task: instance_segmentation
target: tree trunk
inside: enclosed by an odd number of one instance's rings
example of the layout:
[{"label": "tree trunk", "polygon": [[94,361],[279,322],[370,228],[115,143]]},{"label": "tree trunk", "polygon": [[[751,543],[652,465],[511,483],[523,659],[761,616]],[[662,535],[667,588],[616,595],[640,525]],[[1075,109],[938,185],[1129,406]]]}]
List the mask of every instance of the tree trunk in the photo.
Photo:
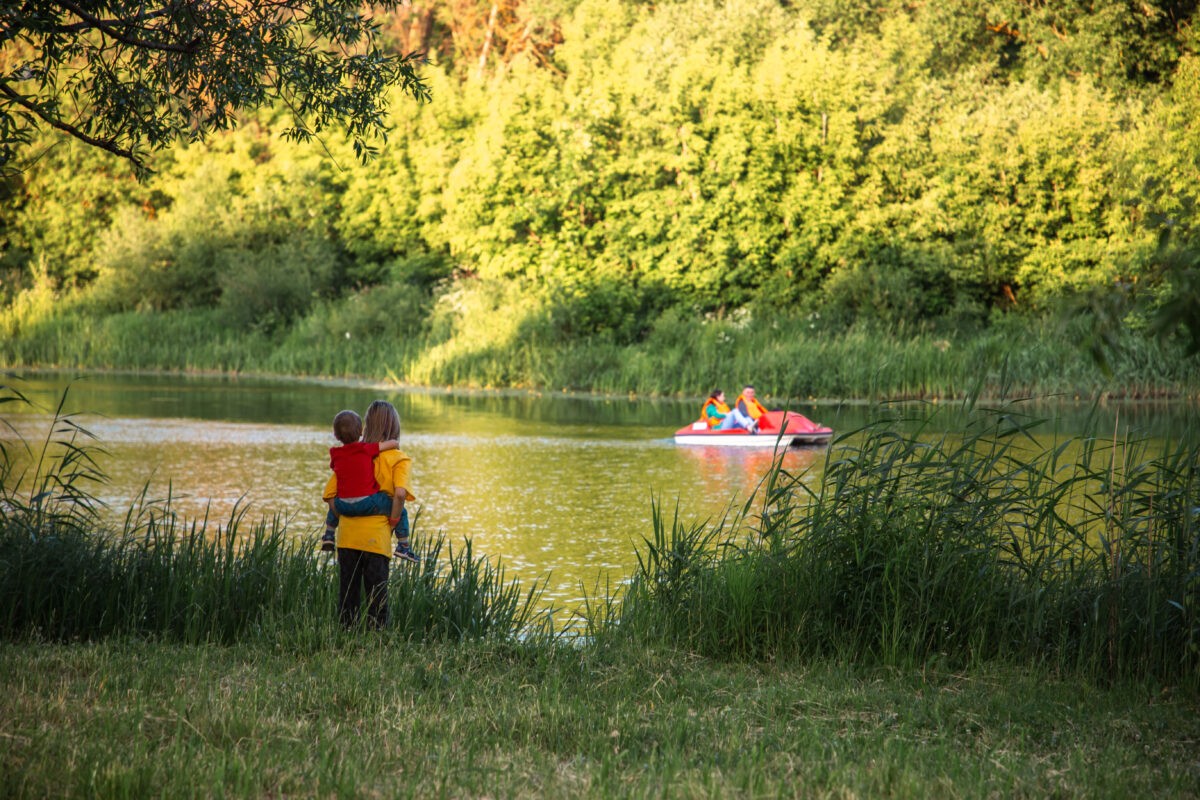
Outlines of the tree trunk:
[{"label": "tree trunk", "polygon": [[485,37],[481,50],[478,67],[478,75],[481,80],[483,78],[487,58],[493,41],[496,22],[499,9],[499,2],[493,2],[491,8],[487,25]]}]

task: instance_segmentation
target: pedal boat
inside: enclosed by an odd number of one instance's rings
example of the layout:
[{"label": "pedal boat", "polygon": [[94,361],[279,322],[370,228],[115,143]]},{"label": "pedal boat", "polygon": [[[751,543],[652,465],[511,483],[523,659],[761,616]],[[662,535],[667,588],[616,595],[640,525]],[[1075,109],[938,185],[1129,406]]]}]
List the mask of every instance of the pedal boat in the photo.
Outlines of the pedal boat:
[{"label": "pedal boat", "polygon": [[704,421],[696,421],[674,433],[675,444],[738,447],[769,448],[827,444],[832,439],[833,433],[832,429],[817,424],[797,412],[769,411],[759,419],[759,431],[753,434],[742,428],[734,428],[726,430],[708,429]]}]

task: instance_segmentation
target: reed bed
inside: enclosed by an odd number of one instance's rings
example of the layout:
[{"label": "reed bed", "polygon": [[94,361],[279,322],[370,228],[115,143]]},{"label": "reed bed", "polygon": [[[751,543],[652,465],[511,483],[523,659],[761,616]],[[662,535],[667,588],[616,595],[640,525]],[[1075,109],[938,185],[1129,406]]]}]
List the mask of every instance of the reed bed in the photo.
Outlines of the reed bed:
[{"label": "reed bed", "polygon": [[604,334],[571,340],[544,323],[531,322],[508,342],[483,335],[465,335],[446,340],[422,333],[404,334],[341,330],[316,318],[304,318],[286,330],[245,332],[227,328],[216,311],[129,312],[102,318],[71,310],[26,325],[0,347],[0,363],[15,366],[65,366],[91,368],[213,370],[248,373],[348,377],[459,387],[509,387],[651,395],[700,396],[715,384],[733,385],[750,378],[779,398],[957,399],[973,394],[996,396],[1006,390],[1040,395],[1059,394],[1087,396],[1116,391],[1125,397],[1194,396],[1200,383],[1200,363],[1158,342],[1127,333],[1104,366],[1080,355],[1078,342],[1089,333],[1037,318],[1003,319],[991,327],[964,334],[905,328],[826,330],[805,319],[692,319],[669,314],[650,322],[643,340],[625,343]]},{"label": "reed bed", "polygon": [[1060,439],[1034,436],[1040,424],[1009,409],[969,409],[962,433],[926,435],[928,418],[884,420],[839,438],[828,454],[822,479],[814,489],[801,475],[777,468],[761,486],[757,501],[711,524],[685,522],[656,509],[653,533],[639,550],[639,570],[610,624],[594,624],[590,635],[644,640],[662,638],[709,656],[766,659],[826,656],[899,666],[936,662],[959,667],[996,659],[1107,679],[1144,676],[1195,683],[1200,665],[1200,449],[1195,440],[1172,442],[1128,441],[1112,434]]},{"label": "reed bed", "polygon": [[[121,635],[150,636],[188,643],[228,643],[265,638],[307,646],[341,635],[335,621],[336,573],[330,558],[315,554],[315,542],[296,539],[279,516],[249,522],[244,508],[235,508],[228,521],[186,520],[172,510],[171,498],[150,501],[144,492],[114,524],[88,488],[105,479],[97,461],[102,452],[89,433],[63,412],[60,402],[49,433],[37,452],[21,438],[0,439],[0,553],[0,638],[32,637],[55,641],[88,640]],[[425,543],[420,568],[394,568],[389,587],[392,621],[387,635],[426,640],[552,636],[548,611],[541,609],[539,584],[525,590],[488,559],[473,557],[470,542],[456,552],[440,537],[421,537],[413,526],[417,544]],[[0,403],[26,402],[18,392],[7,389]],[[16,449],[28,450],[32,457],[18,459]],[[18,463],[30,464],[20,475],[14,472]]]}]

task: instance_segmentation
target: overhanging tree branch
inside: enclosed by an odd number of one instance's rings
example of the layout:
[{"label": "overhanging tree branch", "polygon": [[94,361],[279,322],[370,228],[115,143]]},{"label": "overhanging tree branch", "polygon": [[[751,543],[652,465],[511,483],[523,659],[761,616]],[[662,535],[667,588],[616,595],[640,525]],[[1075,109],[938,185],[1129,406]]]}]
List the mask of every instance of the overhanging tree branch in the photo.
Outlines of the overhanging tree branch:
[{"label": "overhanging tree branch", "polygon": [[144,161],[130,149],[122,148],[113,141],[91,136],[77,127],[46,113],[40,106],[14,90],[5,81],[0,81],[0,93],[13,102],[29,111],[51,127],[61,131],[88,144],[107,151],[131,162],[139,169],[144,169]]},{"label": "overhanging tree branch", "polygon": [[113,24],[90,15],[76,4],[65,0],[59,0],[59,5],[69,10],[93,28],[100,31],[118,41],[134,48],[191,54],[195,52],[202,40],[201,36],[197,37],[187,44],[182,45],[166,42],[156,42],[127,36]]},{"label": "overhanging tree branch", "polygon": [[[138,14],[126,19],[103,20],[104,25],[119,26],[117,25],[142,27],[141,23],[167,16],[172,12],[170,8],[161,8],[154,11]],[[99,26],[90,21],[83,21],[70,24],[57,26],[56,30],[65,33],[76,33],[94,28]]]},{"label": "overhanging tree branch", "polygon": [[[387,90],[394,85],[418,101],[429,100],[429,90],[416,69],[421,57],[377,49],[379,30],[357,0],[258,0],[25,0],[0,7],[0,81],[7,81],[0,98],[0,175],[10,172],[19,148],[38,127],[50,127],[142,166],[137,153],[164,147],[184,130],[191,139],[203,140],[210,132],[227,127],[236,115],[285,96],[294,110],[311,122],[298,128],[308,135],[336,123],[344,126],[361,158],[375,151],[365,140],[382,137],[386,131]],[[71,120],[61,102],[70,97],[87,110],[85,126]],[[394,0],[383,0],[383,8],[394,6]]]}]

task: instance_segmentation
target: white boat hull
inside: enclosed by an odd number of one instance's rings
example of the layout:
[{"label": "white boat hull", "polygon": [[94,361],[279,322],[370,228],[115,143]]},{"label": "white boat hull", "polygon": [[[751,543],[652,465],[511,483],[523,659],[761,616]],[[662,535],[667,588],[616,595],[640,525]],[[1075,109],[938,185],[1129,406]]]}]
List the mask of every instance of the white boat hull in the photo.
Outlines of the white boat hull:
[{"label": "white boat hull", "polygon": [[676,434],[674,440],[676,444],[730,447],[757,448],[783,448],[804,445],[816,445],[828,443],[831,437],[826,435],[786,434],[779,436],[768,434],[727,434],[723,435],[703,434]]}]

